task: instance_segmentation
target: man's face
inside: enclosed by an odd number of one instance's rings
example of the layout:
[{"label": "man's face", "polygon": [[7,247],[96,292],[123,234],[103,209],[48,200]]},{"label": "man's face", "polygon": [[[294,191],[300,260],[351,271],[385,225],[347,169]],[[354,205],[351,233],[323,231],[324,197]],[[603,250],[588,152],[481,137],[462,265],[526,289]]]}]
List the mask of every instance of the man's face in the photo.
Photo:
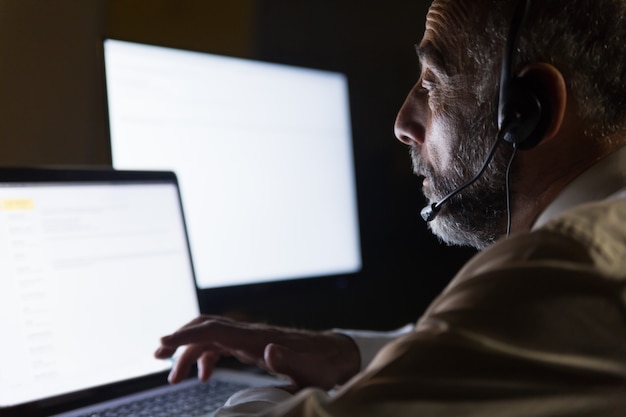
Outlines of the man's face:
[{"label": "man's face", "polygon": [[[457,1],[452,4],[442,1],[435,1],[428,13],[425,34],[417,49],[421,65],[420,79],[409,94],[396,119],[395,133],[398,139],[409,146],[415,174],[424,177],[423,191],[430,203],[436,202],[477,174],[496,138],[495,118],[492,103],[477,99],[475,91],[477,66],[463,60],[458,39],[452,40],[445,34],[463,29],[471,25],[459,25],[465,18],[464,11]],[[442,208],[439,214],[429,225],[432,231],[447,243],[466,245],[482,248],[503,234],[506,211],[504,191],[507,149],[500,149],[488,169],[479,181],[450,200]]]}]

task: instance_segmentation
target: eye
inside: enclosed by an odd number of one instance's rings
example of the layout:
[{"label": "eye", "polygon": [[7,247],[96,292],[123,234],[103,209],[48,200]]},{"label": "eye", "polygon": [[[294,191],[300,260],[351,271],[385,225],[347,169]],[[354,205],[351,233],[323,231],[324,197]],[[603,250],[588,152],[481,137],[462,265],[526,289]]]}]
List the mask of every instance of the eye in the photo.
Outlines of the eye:
[{"label": "eye", "polygon": [[424,74],[421,79],[420,86],[427,100],[428,105],[431,110],[435,111],[441,108],[442,104],[442,86],[438,79],[432,74]]},{"label": "eye", "polygon": [[437,87],[436,77],[434,75],[429,69],[424,69],[421,75],[420,81],[420,85],[423,90],[429,94],[435,91]]},{"label": "eye", "polygon": [[428,92],[431,92],[435,90],[436,88],[436,84],[432,81],[424,79],[422,79],[421,86],[422,84],[422,88]]}]

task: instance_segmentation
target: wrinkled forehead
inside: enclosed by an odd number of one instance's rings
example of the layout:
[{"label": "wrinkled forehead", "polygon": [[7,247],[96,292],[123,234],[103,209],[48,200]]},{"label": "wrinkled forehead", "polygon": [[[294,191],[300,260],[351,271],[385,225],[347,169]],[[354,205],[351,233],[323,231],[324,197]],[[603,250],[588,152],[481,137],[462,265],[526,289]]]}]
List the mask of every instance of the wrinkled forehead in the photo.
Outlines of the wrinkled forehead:
[{"label": "wrinkled forehead", "polygon": [[443,27],[451,25],[462,25],[467,22],[470,17],[470,9],[472,2],[467,0],[434,0],[429,9],[426,19],[427,30],[438,30]]},{"label": "wrinkled forehead", "polygon": [[435,0],[430,7],[426,19],[426,23],[424,36],[424,40],[439,44],[446,44],[447,40],[454,37],[453,35],[468,29],[471,17],[471,7],[473,3],[476,7],[475,0]]},{"label": "wrinkled forehead", "polygon": [[449,74],[456,72],[462,58],[459,56],[464,45],[471,36],[469,33],[475,26],[477,0],[435,0],[430,7],[426,19],[425,30],[423,38],[419,45],[418,52],[423,59],[432,62]]}]

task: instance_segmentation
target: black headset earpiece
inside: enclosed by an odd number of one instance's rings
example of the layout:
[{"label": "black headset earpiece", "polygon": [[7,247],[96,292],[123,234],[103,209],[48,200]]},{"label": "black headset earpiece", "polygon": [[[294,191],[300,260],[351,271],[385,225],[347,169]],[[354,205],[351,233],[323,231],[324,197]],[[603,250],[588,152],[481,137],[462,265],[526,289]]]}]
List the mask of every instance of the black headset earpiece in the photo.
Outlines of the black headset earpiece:
[{"label": "black headset earpiece", "polygon": [[550,102],[538,84],[529,77],[524,76],[520,77],[515,76],[513,68],[514,55],[517,49],[520,29],[526,18],[531,0],[522,0],[518,3],[513,15],[502,64],[500,86],[498,112],[498,125],[502,139],[521,150],[530,149],[539,143],[547,131],[551,123],[552,115]]}]

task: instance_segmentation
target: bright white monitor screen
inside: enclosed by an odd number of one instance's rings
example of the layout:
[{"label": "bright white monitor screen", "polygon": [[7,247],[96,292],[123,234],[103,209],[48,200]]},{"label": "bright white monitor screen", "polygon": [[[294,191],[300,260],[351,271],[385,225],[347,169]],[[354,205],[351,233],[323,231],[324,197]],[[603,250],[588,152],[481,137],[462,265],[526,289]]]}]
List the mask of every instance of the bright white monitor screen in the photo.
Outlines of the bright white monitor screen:
[{"label": "bright white monitor screen", "polygon": [[343,74],[107,39],[104,46],[111,147],[113,166],[119,169],[166,169],[176,172],[180,181],[198,286],[206,288],[350,273],[360,271],[361,261],[347,79]]}]

